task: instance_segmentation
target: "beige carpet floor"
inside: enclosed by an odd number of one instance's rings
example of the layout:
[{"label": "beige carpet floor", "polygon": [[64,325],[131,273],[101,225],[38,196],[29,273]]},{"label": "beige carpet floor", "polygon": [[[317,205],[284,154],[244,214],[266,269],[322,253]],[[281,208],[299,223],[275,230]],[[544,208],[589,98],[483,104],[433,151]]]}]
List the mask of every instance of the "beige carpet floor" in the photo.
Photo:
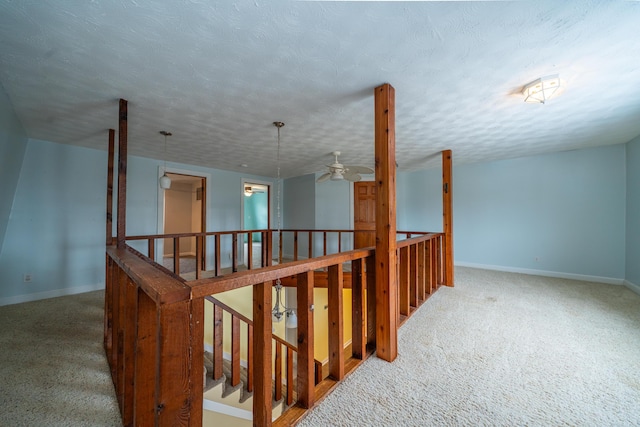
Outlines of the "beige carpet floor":
[{"label": "beige carpet floor", "polygon": [[640,426],[640,297],[625,287],[464,268],[457,268],[455,288],[441,288],[399,331],[399,357],[392,364],[371,357],[302,421],[301,426]]},{"label": "beige carpet floor", "polygon": [[[441,288],[399,331],[399,358],[392,365],[372,357],[317,407],[300,425],[307,426],[516,426],[640,426],[640,297],[624,287],[463,268],[456,270],[456,288]],[[103,292],[91,293],[0,307],[0,426],[115,426],[121,423],[102,345]]]}]

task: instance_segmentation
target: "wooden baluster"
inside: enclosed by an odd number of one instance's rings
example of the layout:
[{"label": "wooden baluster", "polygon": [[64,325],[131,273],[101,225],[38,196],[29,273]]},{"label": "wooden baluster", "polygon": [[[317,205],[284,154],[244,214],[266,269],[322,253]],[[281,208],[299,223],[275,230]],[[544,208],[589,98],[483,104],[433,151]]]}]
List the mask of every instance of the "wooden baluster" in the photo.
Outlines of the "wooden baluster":
[{"label": "wooden baluster", "polygon": [[344,365],[345,360],[344,355],[343,322],[343,271],[342,264],[328,266],[328,297],[329,305],[328,310],[329,326],[328,330],[329,340],[329,372],[333,379],[339,381],[344,378]]},{"label": "wooden baluster", "polygon": [[283,256],[283,235],[282,231],[279,231],[279,253],[278,260],[279,264],[282,264]]},{"label": "wooden baluster", "polygon": [[410,280],[409,292],[410,296],[410,305],[414,308],[418,306],[418,263],[417,244],[412,244],[409,248],[410,262],[410,266],[409,270]]},{"label": "wooden baluster", "polygon": [[293,260],[296,261],[298,260],[298,231],[294,231],[294,253]]},{"label": "wooden baluster", "polygon": [[313,257],[313,236],[312,231],[309,231],[308,234],[308,257],[309,259]]},{"label": "wooden baluster", "polygon": [[293,378],[293,350],[287,346],[286,351],[286,361],[287,371],[286,375],[287,385],[287,389],[286,404],[290,406],[293,402],[293,387],[294,383]]},{"label": "wooden baluster", "polygon": [[202,260],[203,252],[203,242],[204,238],[200,235],[196,236],[195,237],[196,249],[196,253],[195,264],[196,262],[195,271],[195,279],[199,279],[201,275],[201,267],[203,264]]},{"label": "wooden baluster", "polygon": [[213,335],[213,379],[217,380],[221,378],[223,374],[223,333],[224,329],[223,326],[223,312],[222,308],[214,304],[214,312]]},{"label": "wooden baluster", "polygon": [[215,233],[214,238],[214,248],[215,252],[214,271],[215,276],[219,276],[221,272],[221,261],[220,246],[221,248],[220,241],[220,235]]},{"label": "wooden baluster", "polygon": [[252,237],[253,233],[252,232],[248,232],[247,241],[248,239],[247,246],[247,256],[248,258],[246,262],[247,264],[247,269],[251,270],[252,269],[253,259],[253,250]]},{"label": "wooden baluster", "polygon": [[274,377],[275,389],[275,401],[279,401],[282,397],[282,344],[275,340],[275,373]]},{"label": "wooden baluster", "polygon": [[[297,390],[298,394],[297,401],[304,408],[308,408],[312,407],[315,401],[314,390],[314,385],[322,381],[322,366],[320,365],[319,373],[314,368],[314,330],[313,317],[314,295],[314,274],[311,270],[297,275],[297,313],[298,317],[297,340],[298,346],[297,369]],[[314,371],[317,373],[314,382]],[[321,379],[317,378],[318,373]]]},{"label": "wooden baluster", "polygon": [[338,235],[338,253],[340,253],[342,252],[341,237],[342,234],[339,230]]},{"label": "wooden baluster", "polygon": [[232,269],[233,273],[238,271],[237,265],[238,251],[238,236],[236,232],[232,232]]},{"label": "wooden baluster", "polygon": [[253,307],[254,339],[253,348],[261,350],[254,353],[254,384],[253,407],[253,426],[271,426],[272,422],[272,385],[271,381],[272,351],[272,322],[271,318],[272,302],[272,281],[267,281],[253,286]]},{"label": "wooden baluster", "polygon": [[417,265],[418,273],[417,281],[418,289],[418,297],[421,303],[426,298],[425,293],[426,267],[425,249],[427,242],[423,241],[418,244],[417,253],[417,257],[418,267]]},{"label": "wooden baluster", "polygon": [[409,266],[410,264],[408,247],[404,247],[400,248],[399,264],[400,262],[399,275],[399,314],[406,316],[410,315],[409,290]]},{"label": "wooden baluster", "polygon": [[148,238],[148,256],[150,259],[155,261],[155,240],[154,238],[150,238],[149,240]]},{"label": "wooden baluster", "polygon": [[231,368],[231,386],[237,386],[240,382],[240,319],[233,315],[232,316],[232,329],[231,333],[232,337]]},{"label": "wooden baluster", "polygon": [[176,275],[180,275],[180,243],[179,238],[175,237],[174,239],[173,237],[173,250],[174,254],[173,265],[174,270],[173,270]]},{"label": "wooden baluster", "polygon": [[323,255],[326,255],[327,253],[327,233],[325,230],[323,233]]},{"label": "wooden baluster", "polygon": [[365,315],[366,309],[364,287],[364,259],[357,259],[352,261],[352,351],[353,357],[359,359],[364,359],[366,356],[366,332]]},{"label": "wooden baluster", "polygon": [[376,300],[376,279],[375,256],[370,256],[365,259],[366,272],[367,302],[367,345],[375,348],[376,342],[376,311],[377,307]]},{"label": "wooden baluster", "polygon": [[438,236],[437,249],[437,262],[438,280],[437,282],[438,286],[442,285],[444,280],[444,273],[443,269],[444,265],[443,254],[443,240],[442,235]]},{"label": "wooden baluster", "polygon": [[253,356],[253,325],[247,324],[248,329],[247,340],[248,341],[247,346],[248,350],[247,351],[247,391],[252,392],[253,390]]}]

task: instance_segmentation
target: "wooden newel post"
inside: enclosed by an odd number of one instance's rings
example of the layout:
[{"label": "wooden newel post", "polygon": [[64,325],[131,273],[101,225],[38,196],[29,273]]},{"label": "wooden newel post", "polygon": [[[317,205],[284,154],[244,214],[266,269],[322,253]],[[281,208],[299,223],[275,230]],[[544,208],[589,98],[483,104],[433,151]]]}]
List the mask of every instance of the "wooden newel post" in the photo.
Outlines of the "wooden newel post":
[{"label": "wooden newel post", "polygon": [[398,315],[397,308],[398,296],[396,267],[396,194],[395,131],[395,90],[391,85],[385,84],[376,88],[374,93],[375,103],[375,169],[376,191],[376,253],[375,257],[376,267],[376,344],[377,356],[387,361],[393,361],[397,356],[397,327]]},{"label": "wooden newel post", "polygon": [[272,422],[272,347],[271,339],[272,327],[271,311],[272,307],[272,281],[261,283],[253,286],[253,313],[254,331],[253,336],[254,364],[253,426],[270,426]]},{"label": "wooden newel post", "polygon": [[453,189],[452,182],[452,150],[446,150],[442,152],[443,178],[443,222],[444,240],[443,244],[444,248],[444,284],[451,287],[454,286],[453,244],[453,230],[452,193]]}]

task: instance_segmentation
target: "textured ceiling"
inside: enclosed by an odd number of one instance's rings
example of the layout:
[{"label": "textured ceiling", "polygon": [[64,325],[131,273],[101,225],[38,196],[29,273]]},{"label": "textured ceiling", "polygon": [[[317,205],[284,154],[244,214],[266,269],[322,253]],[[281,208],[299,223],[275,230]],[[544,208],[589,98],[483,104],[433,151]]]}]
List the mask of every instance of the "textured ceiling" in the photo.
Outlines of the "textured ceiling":
[{"label": "textured ceiling", "polygon": [[[129,154],[163,159],[164,141],[158,130],[169,130],[168,160],[275,177],[276,171],[276,131],[272,121],[282,121],[282,175],[286,177],[321,171],[332,161],[331,151],[340,150],[342,162],[373,167],[373,88],[387,81],[395,87],[397,159],[401,170],[415,170],[438,164],[436,152],[451,148],[458,164],[626,142],[640,134],[640,1],[403,2],[226,1],[192,0],[188,1],[108,0],[78,1],[0,0],[0,81],[30,138],[103,149],[107,146],[107,128],[117,128],[118,98],[129,100]],[[542,76],[558,73],[562,80],[563,92],[544,105],[525,104],[519,93],[523,85]]]}]

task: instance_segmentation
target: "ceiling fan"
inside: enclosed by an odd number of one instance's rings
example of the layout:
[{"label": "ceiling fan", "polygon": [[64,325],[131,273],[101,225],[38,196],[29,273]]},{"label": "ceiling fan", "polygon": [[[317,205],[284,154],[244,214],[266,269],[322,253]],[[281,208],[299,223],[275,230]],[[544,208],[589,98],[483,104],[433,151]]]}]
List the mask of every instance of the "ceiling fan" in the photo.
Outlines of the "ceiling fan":
[{"label": "ceiling fan", "polygon": [[249,197],[253,194],[258,193],[264,193],[266,189],[265,187],[261,186],[249,185],[245,185],[244,188],[244,195],[248,197]]},{"label": "ceiling fan", "polygon": [[355,182],[362,180],[360,174],[373,174],[375,170],[364,166],[347,166],[340,163],[339,164],[338,157],[341,153],[340,151],[335,151],[331,154],[335,155],[335,160],[333,164],[327,166],[330,170],[318,178],[316,182],[320,183],[329,180],[335,181],[344,180]]}]

